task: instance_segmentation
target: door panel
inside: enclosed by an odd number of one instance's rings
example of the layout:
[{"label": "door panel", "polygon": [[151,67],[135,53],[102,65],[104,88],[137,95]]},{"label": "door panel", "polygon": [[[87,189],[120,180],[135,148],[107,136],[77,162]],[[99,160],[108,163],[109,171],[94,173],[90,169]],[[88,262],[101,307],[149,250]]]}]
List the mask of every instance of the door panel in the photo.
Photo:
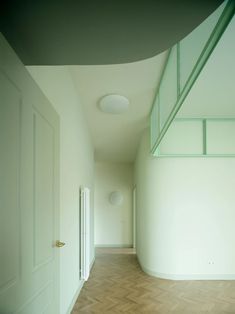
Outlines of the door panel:
[{"label": "door panel", "polygon": [[46,119],[35,111],[34,113],[34,269],[39,268],[48,263],[53,259],[53,249],[52,251],[54,236],[53,232],[54,228],[54,196],[53,185],[54,175],[53,168],[54,160],[53,162],[54,136],[54,129]]},{"label": "door panel", "polygon": [[20,116],[21,96],[19,92],[11,82],[0,72],[0,84],[1,88],[0,99],[0,183],[0,313],[8,313],[14,309],[12,302],[16,297],[16,289],[19,285],[20,269],[20,226],[19,224],[20,216],[19,195],[20,197],[19,182],[20,160]]},{"label": "door panel", "polygon": [[17,310],[16,314],[44,314],[55,313],[55,311],[53,303],[53,286],[52,282],[49,282],[48,284],[44,286],[33,296],[18,310]]},{"label": "door panel", "polygon": [[59,232],[59,117],[47,100],[29,77],[25,77],[27,84],[25,84],[26,91],[18,89],[18,82],[8,78],[7,74],[0,69],[0,314],[59,314],[59,252],[55,245]]},{"label": "door panel", "polygon": [[31,256],[29,257],[32,262],[31,273],[31,283],[34,288],[34,296],[31,302],[27,306],[25,313],[59,313],[59,284],[58,249],[55,245],[58,235],[59,214],[58,209],[58,185],[59,181],[58,176],[58,120],[56,124],[56,113],[50,108],[35,101],[31,111],[32,121],[32,148],[33,154],[32,161],[33,167],[32,175],[33,197],[32,211],[33,239]]}]

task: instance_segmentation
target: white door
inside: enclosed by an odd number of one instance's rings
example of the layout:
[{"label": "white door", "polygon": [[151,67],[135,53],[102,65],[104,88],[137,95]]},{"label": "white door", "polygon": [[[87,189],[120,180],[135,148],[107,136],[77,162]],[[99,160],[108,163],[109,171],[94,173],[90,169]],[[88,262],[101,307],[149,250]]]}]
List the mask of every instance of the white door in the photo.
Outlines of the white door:
[{"label": "white door", "polygon": [[0,69],[0,314],[59,314],[58,304],[59,288],[58,250],[55,246],[56,239],[58,239],[58,186],[59,182],[58,151],[59,120],[57,115],[46,101],[42,104],[38,103],[35,87],[35,99],[30,102],[24,100],[24,91],[19,90],[16,82]]},{"label": "white door", "polygon": [[90,271],[90,190],[87,188],[83,188],[82,186],[80,193],[81,198],[80,201],[80,278],[86,281],[88,280]]},{"label": "white door", "polygon": [[136,186],[134,186],[133,191],[133,248],[136,248]]}]

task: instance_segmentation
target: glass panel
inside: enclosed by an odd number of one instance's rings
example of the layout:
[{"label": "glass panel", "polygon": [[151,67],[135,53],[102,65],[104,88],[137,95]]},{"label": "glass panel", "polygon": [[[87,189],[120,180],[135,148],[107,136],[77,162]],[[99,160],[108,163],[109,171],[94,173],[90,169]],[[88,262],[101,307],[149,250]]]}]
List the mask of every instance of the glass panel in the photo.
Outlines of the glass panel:
[{"label": "glass panel", "polygon": [[159,133],[159,109],[158,104],[159,106],[158,98],[159,97],[157,97],[153,106],[153,109],[151,115],[150,129],[151,131],[151,149],[152,149],[157,140]]},{"label": "glass panel", "polygon": [[167,155],[175,155],[179,154],[190,155],[203,154],[203,125],[202,120],[175,120],[171,125],[162,141],[160,145],[160,154]]},{"label": "glass panel", "polygon": [[169,57],[161,83],[159,91],[160,116],[160,131],[163,128],[173,108],[177,101],[177,48],[175,45],[171,50]]},{"label": "glass panel", "polygon": [[180,92],[182,91],[195,65],[207,42],[214,28],[218,21],[220,16],[226,5],[227,1],[225,1],[219,8],[202,23],[192,32],[179,43],[180,51]]},{"label": "glass panel", "polygon": [[235,154],[235,120],[210,120],[208,121],[207,122],[207,154]]}]

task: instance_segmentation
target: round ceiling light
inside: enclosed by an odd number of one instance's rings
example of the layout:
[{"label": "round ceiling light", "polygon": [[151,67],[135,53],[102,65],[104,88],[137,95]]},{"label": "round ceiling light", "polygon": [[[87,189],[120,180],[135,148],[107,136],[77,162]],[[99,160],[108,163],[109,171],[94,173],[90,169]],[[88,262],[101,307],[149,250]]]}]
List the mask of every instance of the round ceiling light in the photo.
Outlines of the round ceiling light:
[{"label": "round ceiling light", "polygon": [[121,95],[114,94],[110,94],[103,97],[101,99],[99,103],[100,108],[102,112],[114,114],[119,114],[123,113],[127,111],[129,107],[129,100],[125,97]]}]

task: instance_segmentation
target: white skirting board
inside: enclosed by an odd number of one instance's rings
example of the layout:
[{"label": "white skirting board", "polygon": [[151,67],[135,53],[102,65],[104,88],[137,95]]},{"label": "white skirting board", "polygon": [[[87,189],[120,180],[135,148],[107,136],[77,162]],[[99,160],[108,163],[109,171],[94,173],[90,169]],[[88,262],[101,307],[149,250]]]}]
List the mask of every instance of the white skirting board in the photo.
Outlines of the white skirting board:
[{"label": "white skirting board", "polygon": [[133,248],[133,244],[97,244],[96,243],[95,248]]}]

